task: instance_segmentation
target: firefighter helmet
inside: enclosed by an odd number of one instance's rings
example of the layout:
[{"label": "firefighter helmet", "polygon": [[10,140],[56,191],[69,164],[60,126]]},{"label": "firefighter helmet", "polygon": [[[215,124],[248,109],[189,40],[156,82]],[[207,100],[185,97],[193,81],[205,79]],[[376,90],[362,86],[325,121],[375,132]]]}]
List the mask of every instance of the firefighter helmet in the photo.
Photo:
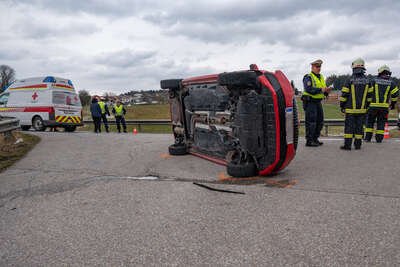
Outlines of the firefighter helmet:
[{"label": "firefighter helmet", "polygon": [[359,58],[353,61],[351,66],[353,69],[356,68],[361,68],[365,69],[365,61],[361,58]]},{"label": "firefighter helmet", "polygon": [[380,74],[385,71],[388,71],[386,72],[391,73],[390,68],[386,65],[381,66],[378,70],[378,74]]}]

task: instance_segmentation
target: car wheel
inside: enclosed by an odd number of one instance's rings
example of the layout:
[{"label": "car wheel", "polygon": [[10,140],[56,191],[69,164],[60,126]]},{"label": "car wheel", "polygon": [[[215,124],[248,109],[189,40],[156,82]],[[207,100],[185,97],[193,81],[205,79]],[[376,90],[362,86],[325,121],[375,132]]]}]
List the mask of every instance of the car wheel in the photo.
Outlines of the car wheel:
[{"label": "car wheel", "polygon": [[160,85],[162,89],[179,89],[182,79],[168,79],[166,80],[162,80],[160,81]]},{"label": "car wheel", "polygon": [[227,172],[230,176],[237,177],[249,177],[256,176],[257,174],[257,168],[255,164],[256,163],[251,162],[242,164],[235,164],[231,162],[227,164]]},{"label": "car wheel", "polygon": [[30,125],[21,125],[21,129],[24,131],[28,131],[31,127]]},{"label": "car wheel", "polygon": [[37,117],[34,117],[32,124],[34,129],[37,131],[43,131],[47,128],[44,125],[42,118],[39,116],[35,116]]},{"label": "car wheel", "polygon": [[66,132],[74,132],[76,130],[76,126],[74,125],[72,126],[65,126],[64,128]]},{"label": "car wheel", "polygon": [[298,118],[297,103],[295,99],[293,99],[293,128],[294,132],[293,139],[294,137],[293,143],[294,141],[294,146],[295,150],[297,150],[299,134],[299,123]]},{"label": "car wheel", "polygon": [[251,71],[240,71],[238,72],[233,72],[223,73],[219,74],[218,79],[218,83],[223,86],[227,86],[228,88],[233,87],[248,87],[252,88],[256,87],[258,73]]},{"label": "car wheel", "polygon": [[182,145],[178,145],[174,144],[169,146],[169,154],[172,155],[183,155],[187,154],[187,146],[183,144]]}]

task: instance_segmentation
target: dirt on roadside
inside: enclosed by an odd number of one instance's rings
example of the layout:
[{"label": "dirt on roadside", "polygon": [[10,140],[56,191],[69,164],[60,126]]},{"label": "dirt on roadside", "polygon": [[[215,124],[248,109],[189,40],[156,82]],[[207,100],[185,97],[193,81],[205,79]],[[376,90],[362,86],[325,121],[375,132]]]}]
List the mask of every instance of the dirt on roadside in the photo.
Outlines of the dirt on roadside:
[{"label": "dirt on roadside", "polygon": [[34,147],[41,139],[37,136],[23,133],[19,132],[15,132],[9,136],[5,136],[2,134],[0,134],[0,172],[13,164],[20,159]]}]

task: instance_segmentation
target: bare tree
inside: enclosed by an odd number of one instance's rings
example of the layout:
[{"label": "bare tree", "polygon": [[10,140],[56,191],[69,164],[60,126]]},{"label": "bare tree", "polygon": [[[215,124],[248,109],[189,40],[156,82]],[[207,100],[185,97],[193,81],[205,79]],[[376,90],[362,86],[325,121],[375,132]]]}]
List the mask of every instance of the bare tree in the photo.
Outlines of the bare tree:
[{"label": "bare tree", "polygon": [[91,101],[91,97],[88,91],[84,90],[81,90],[78,92],[82,106],[87,106],[89,105]]},{"label": "bare tree", "polygon": [[15,70],[7,65],[0,65],[0,92],[4,91],[9,85],[15,81]]}]

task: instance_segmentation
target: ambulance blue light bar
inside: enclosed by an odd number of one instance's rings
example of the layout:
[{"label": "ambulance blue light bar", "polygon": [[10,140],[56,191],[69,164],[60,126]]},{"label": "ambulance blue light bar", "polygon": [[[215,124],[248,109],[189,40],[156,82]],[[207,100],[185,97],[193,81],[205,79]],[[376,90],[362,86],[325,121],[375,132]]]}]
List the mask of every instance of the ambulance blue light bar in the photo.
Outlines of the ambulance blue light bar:
[{"label": "ambulance blue light bar", "polygon": [[71,80],[68,80],[68,84],[73,87],[73,84]]},{"label": "ambulance blue light bar", "polygon": [[56,83],[56,79],[52,76],[47,76],[43,81],[43,82],[48,83]]}]

